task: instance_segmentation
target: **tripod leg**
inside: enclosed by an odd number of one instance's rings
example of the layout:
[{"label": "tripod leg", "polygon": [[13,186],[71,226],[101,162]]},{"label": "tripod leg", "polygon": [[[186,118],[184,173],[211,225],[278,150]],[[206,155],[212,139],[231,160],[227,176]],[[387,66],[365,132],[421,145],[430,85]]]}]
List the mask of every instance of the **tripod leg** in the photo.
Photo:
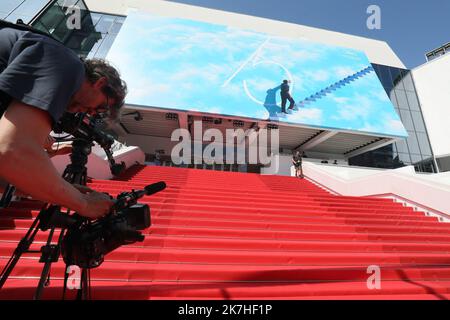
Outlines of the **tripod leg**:
[{"label": "tripod leg", "polygon": [[67,288],[68,274],[68,265],[66,265],[64,273],[64,277],[63,290],[62,300],[65,300]]},{"label": "tripod leg", "polygon": [[55,228],[53,227],[50,231],[50,233],[47,240],[47,244],[41,248],[42,255],[40,261],[40,262],[44,262],[44,266],[41,275],[34,297],[34,300],[40,300],[44,287],[48,285],[50,277],[51,264],[58,261],[60,253],[60,245],[64,237],[65,229],[62,229],[59,236],[58,241],[56,245],[52,245],[51,243],[54,234]]},{"label": "tripod leg", "polygon": [[11,201],[16,189],[13,185],[8,184],[6,187],[2,197],[0,201],[0,209],[5,208],[7,208],[11,202]]},{"label": "tripod leg", "polygon": [[81,286],[77,293],[77,300],[87,300],[88,298],[87,290],[89,290],[88,277],[89,277],[88,273],[88,269],[82,269],[81,278],[81,283],[80,281]]},{"label": "tripod leg", "polygon": [[29,252],[29,249],[38,231],[38,224],[41,218],[41,212],[36,219],[35,219],[24,237],[20,241],[13,254],[8,262],[5,266],[1,273],[0,282],[0,290],[8,278],[10,274],[19,260],[23,253]]}]

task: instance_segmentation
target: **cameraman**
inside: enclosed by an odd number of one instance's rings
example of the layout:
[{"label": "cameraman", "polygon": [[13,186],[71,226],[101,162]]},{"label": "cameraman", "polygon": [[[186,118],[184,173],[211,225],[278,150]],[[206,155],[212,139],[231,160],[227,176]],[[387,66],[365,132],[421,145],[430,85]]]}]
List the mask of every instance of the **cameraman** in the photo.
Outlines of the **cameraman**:
[{"label": "cameraman", "polygon": [[48,146],[47,138],[53,126],[65,112],[85,112],[92,115],[107,112],[113,117],[118,114],[126,94],[126,84],[121,80],[117,71],[103,60],[91,60],[81,61],[74,52],[47,36],[27,30],[23,30],[14,26],[0,21],[0,177],[35,199],[67,207],[86,217],[99,218],[108,212],[113,203],[107,195],[80,186],[78,190],[60,176],[50,160],[49,156],[44,149]]}]

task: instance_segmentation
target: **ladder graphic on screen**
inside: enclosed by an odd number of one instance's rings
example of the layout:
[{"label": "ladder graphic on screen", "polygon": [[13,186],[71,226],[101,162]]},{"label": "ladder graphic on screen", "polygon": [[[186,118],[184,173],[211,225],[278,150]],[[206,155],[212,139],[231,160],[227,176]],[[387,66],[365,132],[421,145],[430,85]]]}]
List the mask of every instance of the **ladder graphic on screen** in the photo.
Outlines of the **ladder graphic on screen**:
[{"label": "ladder graphic on screen", "polygon": [[339,89],[339,88],[344,87],[349,84],[365,76],[374,71],[373,66],[368,66],[368,67],[335,83],[319,91],[303,100],[296,103],[298,107],[305,107],[306,105],[316,101]]}]

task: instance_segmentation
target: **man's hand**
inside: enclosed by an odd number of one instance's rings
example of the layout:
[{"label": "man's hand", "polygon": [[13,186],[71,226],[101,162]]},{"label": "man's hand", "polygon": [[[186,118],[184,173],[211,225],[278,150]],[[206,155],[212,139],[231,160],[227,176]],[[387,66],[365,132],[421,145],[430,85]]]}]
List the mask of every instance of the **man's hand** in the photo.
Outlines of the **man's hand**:
[{"label": "man's hand", "polygon": [[83,194],[87,204],[86,207],[77,212],[81,215],[93,219],[97,219],[102,217],[109,213],[112,206],[114,202],[108,195],[94,191]]},{"label": "man's hand", "polygon": [[106,195],[94,191],[83,194],[62,178],[50,160],[44,148],[54,141],[48,137],[51,130],[51,116],[45,111],[25,104],[17,100],[13,100],[0,120],[0,177],[9,182],[18,189],[38,200],[62,206],[74,210],[84,216],[96,219],[108,213],[114,202]]}]

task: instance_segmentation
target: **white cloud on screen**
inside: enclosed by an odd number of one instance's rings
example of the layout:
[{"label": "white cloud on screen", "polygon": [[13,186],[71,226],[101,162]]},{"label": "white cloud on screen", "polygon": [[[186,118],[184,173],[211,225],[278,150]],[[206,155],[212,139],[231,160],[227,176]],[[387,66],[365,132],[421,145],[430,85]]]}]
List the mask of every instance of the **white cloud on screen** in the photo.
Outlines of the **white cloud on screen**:
[{"label": "white cloud on screen", "polygon": [[321,121],[323,116],[323,112],[321,109],[315,108],[303,108],[293,114],[287,115],[288,122],[289,121],[293,121],[302,123],[309,122],[316,124]]},{"label": "white cloud on screen", "polygon": [[[257,101],[265,101],[267,90],[277,87],[287,75],[284,69],[277,64],[257,63],[265,60],[280,63],[292,73],[291,93],[297,102],[366,67],[370,64],[362,52],[338,47],[332,47],[296,39],[279,38],[254,32],[180,19],[155,17],[142,15],[137,22],[129,17],[117,38],[108,56],[120,69],[130,88],[127,102],[132,103],[220,113],[265,119],[269,116],[266,109],[248,97],[243,89],[243,80],[247,81],[248,89]],[[404,132],[401,122],[395,118],[395,112],[376,75],[373,72],[341,88],[292,114],[284,117],[283,121],[329,126],[328,121],[338,128],[356,129],[363,127],[365,131],[385,133]],[[255,51],[269,38],[266,46],[255,56]],[[380,118],[380,112],[386,112],[391,118]],[[222,86],[236,71],[236,76],[224,86]],[[275,99],[279,102],[280,98],[277,90]],[[238,67],[247,62],[240,71]]]}]

